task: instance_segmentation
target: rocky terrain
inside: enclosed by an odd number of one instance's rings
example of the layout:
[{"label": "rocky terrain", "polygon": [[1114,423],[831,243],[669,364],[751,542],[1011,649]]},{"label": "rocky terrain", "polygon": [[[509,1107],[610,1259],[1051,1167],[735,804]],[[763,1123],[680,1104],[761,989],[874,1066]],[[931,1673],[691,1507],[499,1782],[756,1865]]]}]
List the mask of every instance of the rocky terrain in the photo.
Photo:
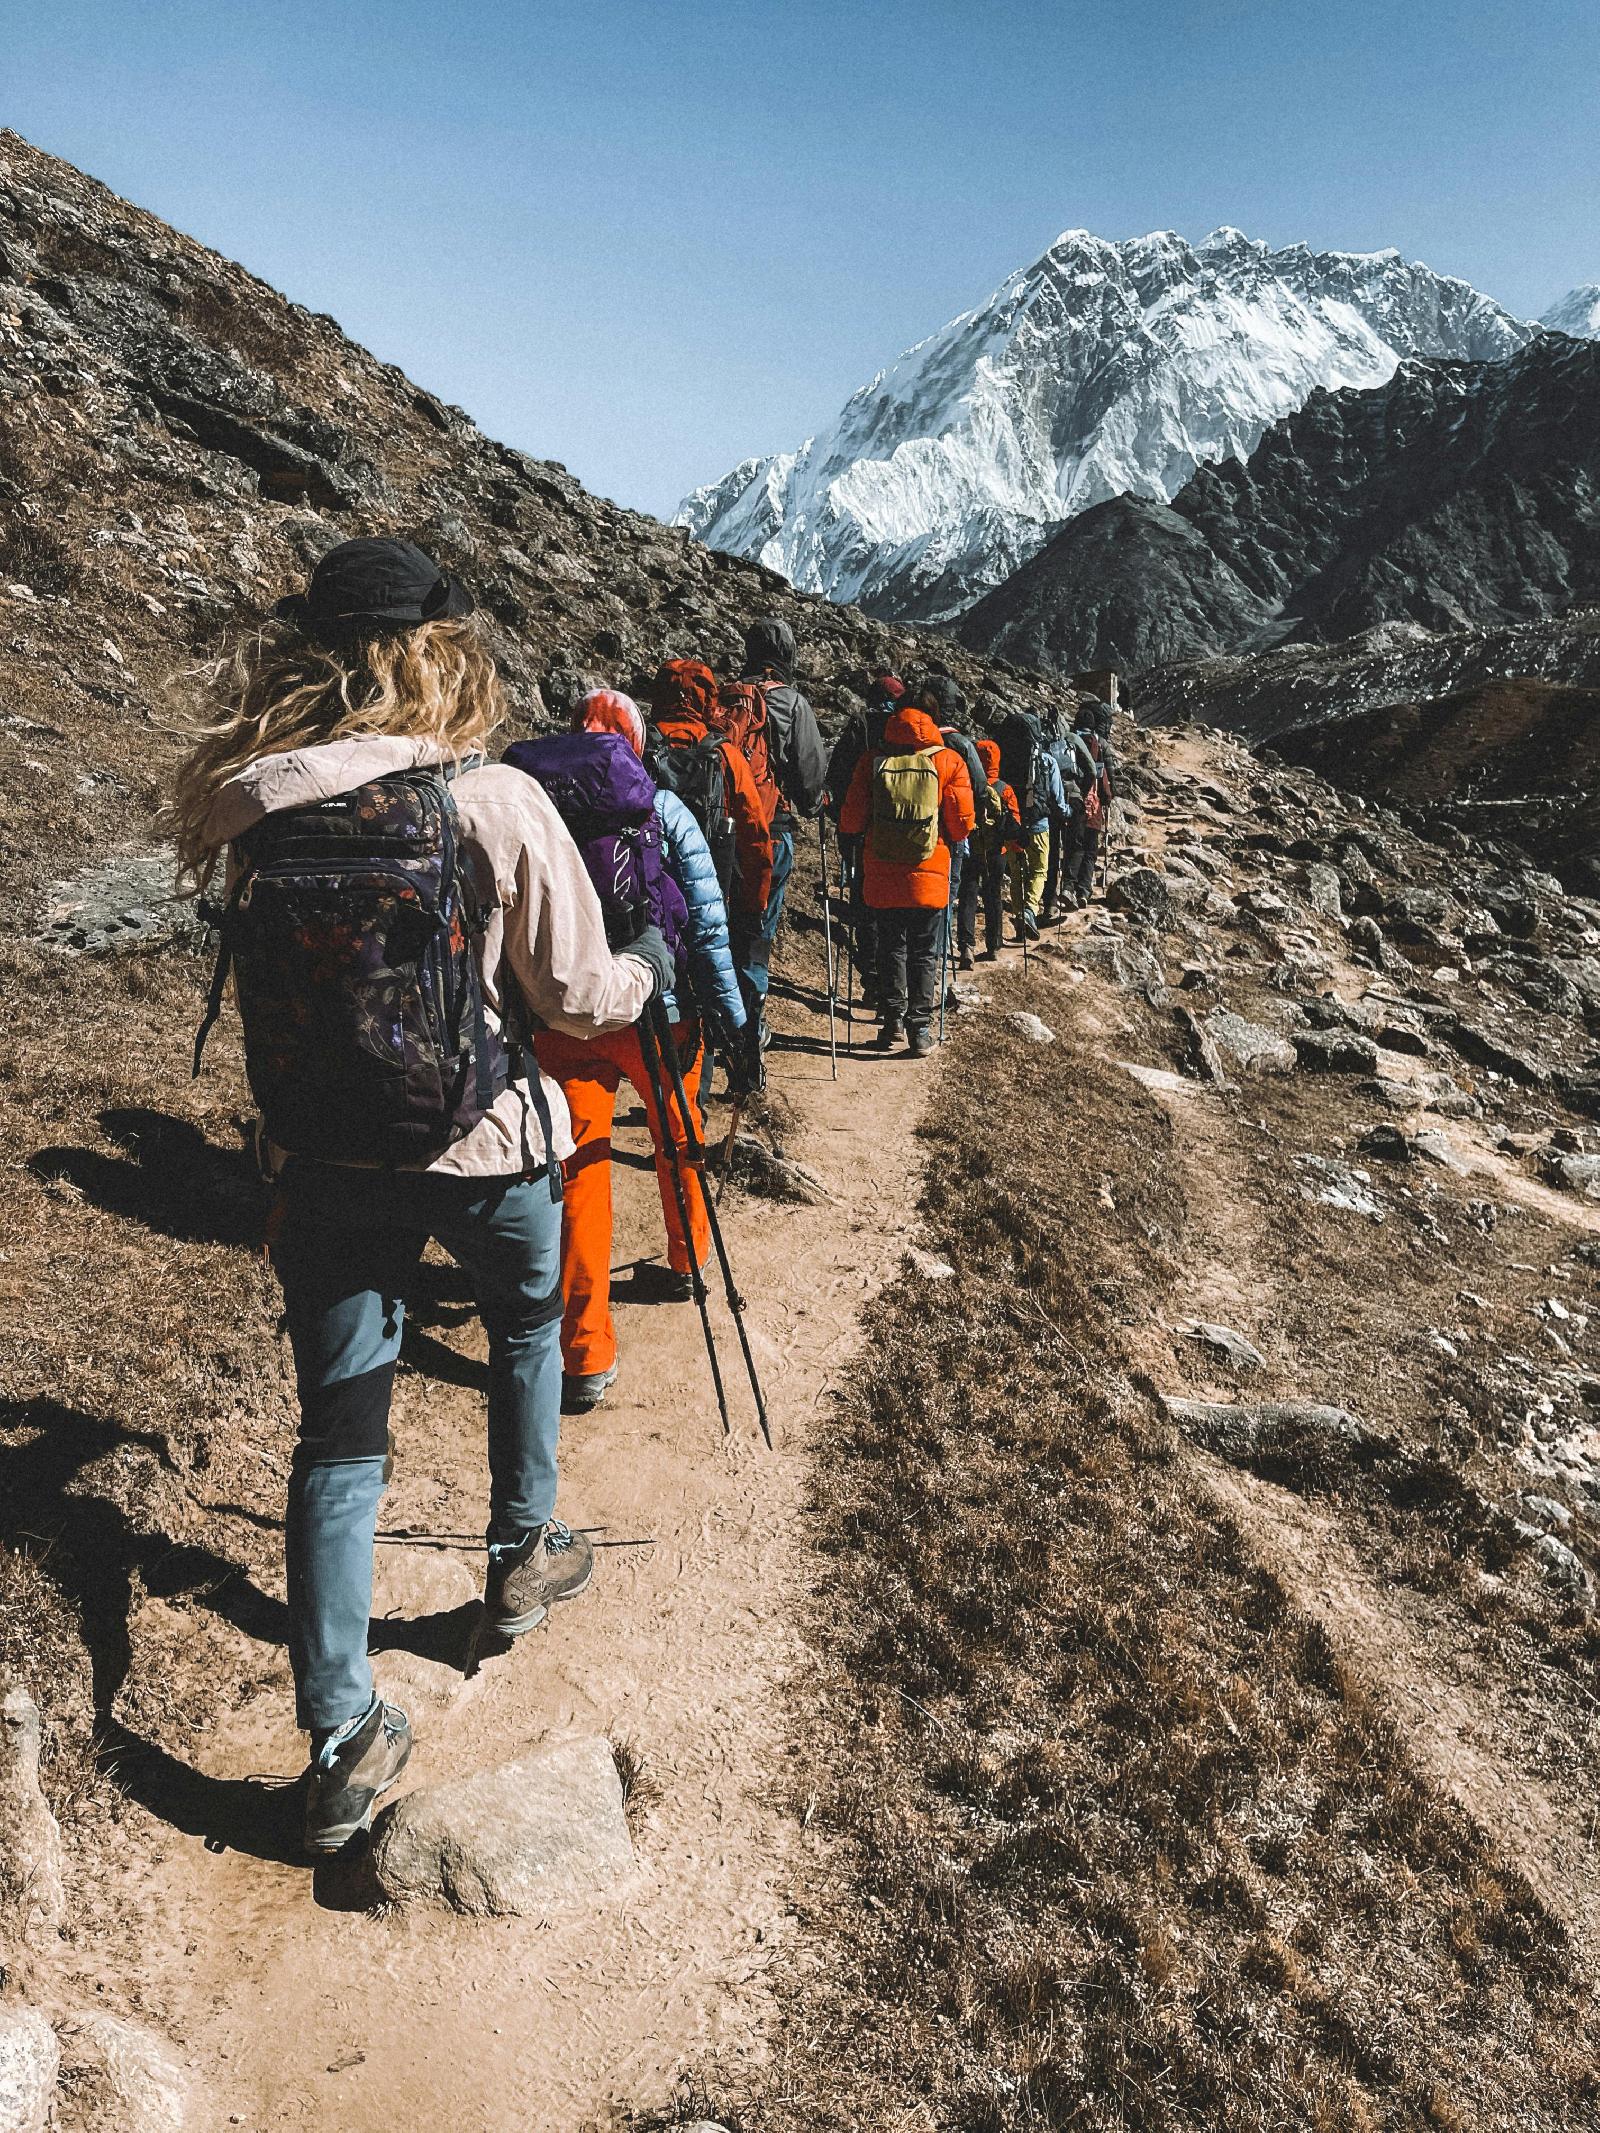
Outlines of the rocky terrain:
[{"label": "rocky terrain", "polygon": [[678,518],[713,547],[760,559],[803,586],[893,617],[950,618],[1011,575],[1065,520],[1118,495],[1163,502],[1180,489],[1197,465],[1246,455],[1269,424],[1295,410],[1318,388],[1378,386],[1409,356],[1501,360],[1526,345],[1537,332],[1462,282],[1387,252],[1364,255],[1271,248],[1224,227],[1195,246],[1169,231],[1117,244],[1070,230],[981,304],[906,352],[851,398],[834,422],[796,451],[751,460],[684,500]]},{"label": "rocky terrain", "polygon": [[[847,709],[871,652],[924,661],[931,642],[802,597],[493,443],[337,332],[10,135],[0,143],[3,645],[0,1226],[0,2113],[28,2133],[269,2133],[288,2124],[548,2126],[722,2122],[758,2133],[924,2122],[947,2133],[1212,2126],[1566,2129],[1595,2121],[1600,1890],[1592,1802],[1600,1510],[1600,904],[1467,819],[1424,837],[1414,817],[1192,722],[1118,735],[1127,764],[1106,902],[960,984],[951,1049],[926,1071],[869,1054],[859,1017],[829,1055],[822,892],[808,844],[777,955],[772,1097],[738,1148],[725,1213],[778,1439],[716,1430],[695,1315],[651,1291],[660,1217],[638,1120],[618,1118],[618,1293],[626,1382],[563,1446],[563,1496],[606,1552],[593,1596],[509,1658],[479,1651],[482,1340],[456,1268],[430,1257],[406,1337],[372,1635],[379,1676],[413,1711],[420,1748],[371,1858],[306,1874],[293,1849],[295,1735],[283,1656],[282,1504],[295,1410],[232,1018],[195,1085],[186,1058],[209,958],[158,893],[150,810],[174,748],[164,681],[340,534],[373,523],[432,539],[480,589],[522,721],[558,711],[583,671],[627,680],[666,650],[726,655],[755,611],[789,613],[824,711]],[[1551,689],[1549,782],[1587,764],[1585,722]],[[1449,745],[1492,765],[1492,719],[1522,715],[1481,695]],[[973,694],[1044,688],[951,648]]]},{"label": "rocky terrain", "polygon": [[1125,495],[1075,519],[1045,549],[959,620],[961,642],[1060,673],[1111,665],[1139,671],[1181,660],[1252,653],[1292,642],[1334,642],[1381,625],[1414,624],[1433,632],[1537,622],[1595,603],[1600,588],[1600,345],[1546,333],[1504,363],[1405,362],[1389,382],[1368,389],[1314,393],[1304,407],[1269,428],[1248,458],[1200,468],[1168,504]]},{"label": "rocky terrain", "polygon": [[[406,532],[459,570],[476,591],[518,717],[531,721],[565,704],[580,672],[636,683],[661,657],[697,653],[723,669],[737,657],[744,623],[759,611],[788,615],[802,640],[805,677],[825,712],[845,709],[871,655],[925,660],[926,648],[850,609],[798,597],[779,575],[589,495],[566,470],[486,439],[468,419],[258,280],[9,133],[0,135],[0,801],[12,830],[0,845],[0,907],[9,923],[99,933],[127,907],[127,932],[146,926],[159,868],[54,888],[85,859],[137,858],[170,745],[164,734],[176,711],[170,678],[303,574],[325,547],[357,530]],[[940,660],[975,684],[981,668],[956,650]]]}]

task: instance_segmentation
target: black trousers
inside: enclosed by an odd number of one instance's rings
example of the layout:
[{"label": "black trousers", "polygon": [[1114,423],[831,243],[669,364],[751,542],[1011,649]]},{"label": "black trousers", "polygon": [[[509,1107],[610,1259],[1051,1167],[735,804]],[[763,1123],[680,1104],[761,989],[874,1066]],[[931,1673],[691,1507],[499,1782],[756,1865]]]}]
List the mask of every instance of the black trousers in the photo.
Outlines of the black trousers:
[{"label": "black trousers", "polygon": [[956,938],[959,951],[971,952],[976,949],[978,912],[983,901],[984,881],[984,862],[975,846],[969,846],[961,872],[956,911]]},{"label": "black trousers", "polygon": [[1075,816],[1067,834],[1067,842],[1064,853],[1064,886],[1086,899],[1093,894],[1101,833],[1100,826],[1089,826],[1080,814]]},{"label": "black trousers", "polygon": [[1041,907],[1041,916],[1048,916],[1053,910],[1062,886],[1065,834],[1063,824],[1053,815],[1049,823],[1049,844],[1046,875]]},{"label": "black trousers", "polygon": [[875,912],[878,956],[879,1006],[885,1023],[905,1022],[908,1027],[926,1029],[931,1023],[937,1004],[942,945],[947,915],[944,909],[883,909]]}]

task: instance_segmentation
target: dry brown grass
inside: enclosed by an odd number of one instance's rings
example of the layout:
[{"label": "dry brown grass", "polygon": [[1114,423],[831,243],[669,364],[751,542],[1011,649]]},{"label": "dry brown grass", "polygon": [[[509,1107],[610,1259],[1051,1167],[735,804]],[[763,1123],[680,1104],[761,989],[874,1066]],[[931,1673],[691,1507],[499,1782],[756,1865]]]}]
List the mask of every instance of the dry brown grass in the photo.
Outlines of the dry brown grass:
[{"label": "dry brown grass", "polygon": [[[1037,2128],[1570,2128],[1600,2114],[1599,2037],[1588,1986],[1562,1933],[1458,1809],[1429,1789],[1316,1625],[1297,1615],[1228,1519],[1195,1493],[1181,1448],[1119,1368],[1119,1318],[1171,1273],[1170,1245],[1183,1226],[1163,1113],[1067,1041],[1040,1051],[985,1025],[961,1042],[928,1128],[927,1218],[956,1281],[901,1281],[873,1310],[870,1346],[817,1472],[819,1677],[799,1731],[796,1801],[815,1834],[806,1965],[792,1973],[769,2074],[685,2103],[763,2133],[907,2125],[1011,2133]],[[1114,1213],[1094,1189],[1101,1170],[1116,1176]]]}]

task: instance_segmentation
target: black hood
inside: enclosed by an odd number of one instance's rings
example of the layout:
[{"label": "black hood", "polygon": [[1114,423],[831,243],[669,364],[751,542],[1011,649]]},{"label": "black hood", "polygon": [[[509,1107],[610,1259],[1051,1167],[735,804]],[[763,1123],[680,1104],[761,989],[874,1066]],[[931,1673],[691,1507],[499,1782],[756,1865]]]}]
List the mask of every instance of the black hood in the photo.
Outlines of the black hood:
[{"label": "black hood", "polygon": [[748,674],[757,674],[765,668],[772,668],[784,681],[792,680],[796,661],[796,642],[792,628],[782,618],[766,617],[752,624],[745,637],[745,667]]}]

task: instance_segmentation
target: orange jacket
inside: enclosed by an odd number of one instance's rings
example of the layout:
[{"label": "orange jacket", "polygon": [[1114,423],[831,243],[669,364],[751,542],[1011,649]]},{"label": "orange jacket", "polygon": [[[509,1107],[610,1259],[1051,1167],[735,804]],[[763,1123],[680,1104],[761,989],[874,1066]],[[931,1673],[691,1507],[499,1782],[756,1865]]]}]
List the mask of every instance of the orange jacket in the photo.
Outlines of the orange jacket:
[{"label": "orange jacket", "polygon": [[998,743],[990,738],[977,741],[977,752],[989,781],[990,792],[998,802],[1000,811],[989,823],[980,823],[975,832],[975,842],[985,859],[992,860],[997,854],[1019,846],[1022,841],[1020,809],[1014,789],[1000,777],[1001,751]]},{"label": "orange jacket", "polygon": [[882,755],[932,750],[940,784],[939,823],[941,834],[932,854],[914,867],[875,860],[867,837],[864,855],[864,895],[867,906],[874,909],[943,908],[949,901],[951,853],[974,829],[975,815],[970,776],[960,756],[942,744],[938,727],[924,711],[912,708],[895,711],[886,724],[882,751],[862,757],[857,764],[838,820],[841,834],[851,836],[867,833],[871,817],[871,787],[874,770]]},{"label": "orange jacket", "polygon": [[[770,892],[773,852],[771,833],[750,766],[740,749],[732,741],[722,741],[728,807],[733,822],[738,868],[738,894],[735,907],[746,915],[758,915],[765,910]],[[656,728],[670,746],[691,745],[705,738],[709,730],[706,721],[681,708],[656,719]]]}]

